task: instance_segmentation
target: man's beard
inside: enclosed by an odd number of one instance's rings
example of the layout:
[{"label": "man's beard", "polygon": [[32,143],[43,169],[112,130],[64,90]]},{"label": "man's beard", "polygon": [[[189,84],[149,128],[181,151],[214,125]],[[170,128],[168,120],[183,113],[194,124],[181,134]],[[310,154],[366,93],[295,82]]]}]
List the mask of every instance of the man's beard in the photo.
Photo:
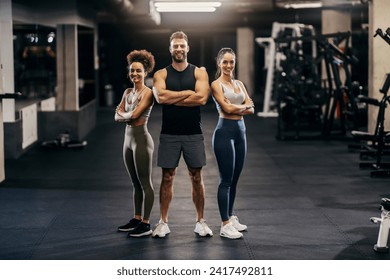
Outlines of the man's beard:
[{"label": "man's beard", "polygon": [[182,53],[182,58],[180,59],[179,60],[175,54],[172,54],[172,58],[175,62],[180,63],[185,61],[187,57],[185,53],[183,55]]}]

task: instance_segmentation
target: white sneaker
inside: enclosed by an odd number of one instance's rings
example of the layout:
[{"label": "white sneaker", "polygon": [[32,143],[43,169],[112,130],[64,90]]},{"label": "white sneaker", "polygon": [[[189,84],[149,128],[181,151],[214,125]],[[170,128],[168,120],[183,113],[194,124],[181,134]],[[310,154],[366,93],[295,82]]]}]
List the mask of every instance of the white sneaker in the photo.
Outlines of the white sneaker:
[{"label": "white sneaker", "polygon": [[166,235],[170,233],[170,230],[167,223],[166,223],[161,219],[160,218],[159,222],[156,227],[152,234],[152,237],[158,237],[162,238],[166,236]]},{"label": "white sneaker", "polygon": [[237,229],[239,231],[243,231],[247,230],[247,226],[243,224],[239,223],[239,220],[237,216],[231,216],[229,220],[231,222],[235,229]]},{"label": "white sneaker", "polygon": [[222,222],[221,226],[220,235],[221,237],[225,237],[231,239],[237,239],[242,237],[244,235],[238,231],[233,225],[230,221],[226,224],[224,226]]},{"label": "white sneaker", "polygon": [[210,229],[203,218],[201,220],[197,222],[195,227],[194,232],[198,234],[203,237],[208,236],[213,236],[212,230]]}]

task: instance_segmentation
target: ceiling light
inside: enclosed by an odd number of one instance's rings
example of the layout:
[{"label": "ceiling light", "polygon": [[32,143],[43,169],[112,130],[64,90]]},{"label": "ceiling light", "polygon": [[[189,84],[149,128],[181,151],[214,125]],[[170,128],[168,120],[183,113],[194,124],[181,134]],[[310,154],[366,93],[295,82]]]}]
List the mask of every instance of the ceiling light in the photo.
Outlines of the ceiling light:
[{"label": "ceiling light", "polygon": [[313,2],[311,3],[297,3],[285,4],[284,7],[287,8],[299,9],[310,8],[320,8],[322,7],[322,3],[320,2]]},{"label": "ceiling light", "polygon": [[216,11],[216,8],[214,7],[192,7],[190,6],[186,7],[182,7],[179,6],[175,7],[158,7],[155,9],[159,12],[212,12]]},{"label": "ceiling light", "polygon": [[157,11],[160,12],[213,12],[217,9],[216,8],[221,6],[221,2],[183,2],[179,1],[175,2],[174,1],[170,2],[155,2],[155,6]]}]

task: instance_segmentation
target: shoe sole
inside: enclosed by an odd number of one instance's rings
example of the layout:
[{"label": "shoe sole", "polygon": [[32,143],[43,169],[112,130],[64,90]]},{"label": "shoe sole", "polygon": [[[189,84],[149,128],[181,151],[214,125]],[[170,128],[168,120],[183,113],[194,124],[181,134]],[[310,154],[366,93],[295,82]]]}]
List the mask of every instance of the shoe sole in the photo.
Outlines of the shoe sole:
[{"label": "shoe sole", "polygon": [[152,235],[152,237],[158,238],[156,237],[161,238],[167,237],[165,236],[167,235],[171,232],[169,232],[163,235],[155,234],[157,235]]},{"label": "shoe sole", "polygon": [[221,237],[231,239],[239,239],[243,237],[242,235],[240,236],[235,237],[229,236],[222,234],[220,234]]},{"label": "shoe sole", "polygon": [[214,234],[210,234],[208,233],[203,235],[195,231],[194,230],[195,233],[202,237],[208,237],[206,236],[212,237],[213,235]]},{"label": "shoe sole", "polygon": [[128,229],[117,229],[117,231],[123,232],[127,232],[132,230],[136,228],[130,228]]},{"label": "shoe sole", "polygon": [[171,232],[168,228],[168,231],[163,234],[153,234],[152,232],[152,237],[157,237],[162,238],[169,234]]},{"label": "shoe sole", "polygon": [[130,234],[127,236],[132,237],[140,237],[150,235],[152,234],[152,230],[138,234]]}]

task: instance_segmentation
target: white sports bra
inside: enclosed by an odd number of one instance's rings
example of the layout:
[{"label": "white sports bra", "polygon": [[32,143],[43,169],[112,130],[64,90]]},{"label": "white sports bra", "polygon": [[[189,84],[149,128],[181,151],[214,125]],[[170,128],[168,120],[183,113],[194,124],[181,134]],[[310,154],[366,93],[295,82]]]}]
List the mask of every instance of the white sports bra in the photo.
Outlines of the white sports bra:
[{"label": "white sports bra", "polygon": [[[126,112],[133,111],[138,104],[139,103],[139,99],[137,98],[140,96],[134,94],[133,91],[130,91],[125,98],[125,110]],[[145,119],[149,118],[152,109],[153,103],[152,106],[151,106],[145,110],[144,111],[141,115],[140,118],[145,118]]]}]

